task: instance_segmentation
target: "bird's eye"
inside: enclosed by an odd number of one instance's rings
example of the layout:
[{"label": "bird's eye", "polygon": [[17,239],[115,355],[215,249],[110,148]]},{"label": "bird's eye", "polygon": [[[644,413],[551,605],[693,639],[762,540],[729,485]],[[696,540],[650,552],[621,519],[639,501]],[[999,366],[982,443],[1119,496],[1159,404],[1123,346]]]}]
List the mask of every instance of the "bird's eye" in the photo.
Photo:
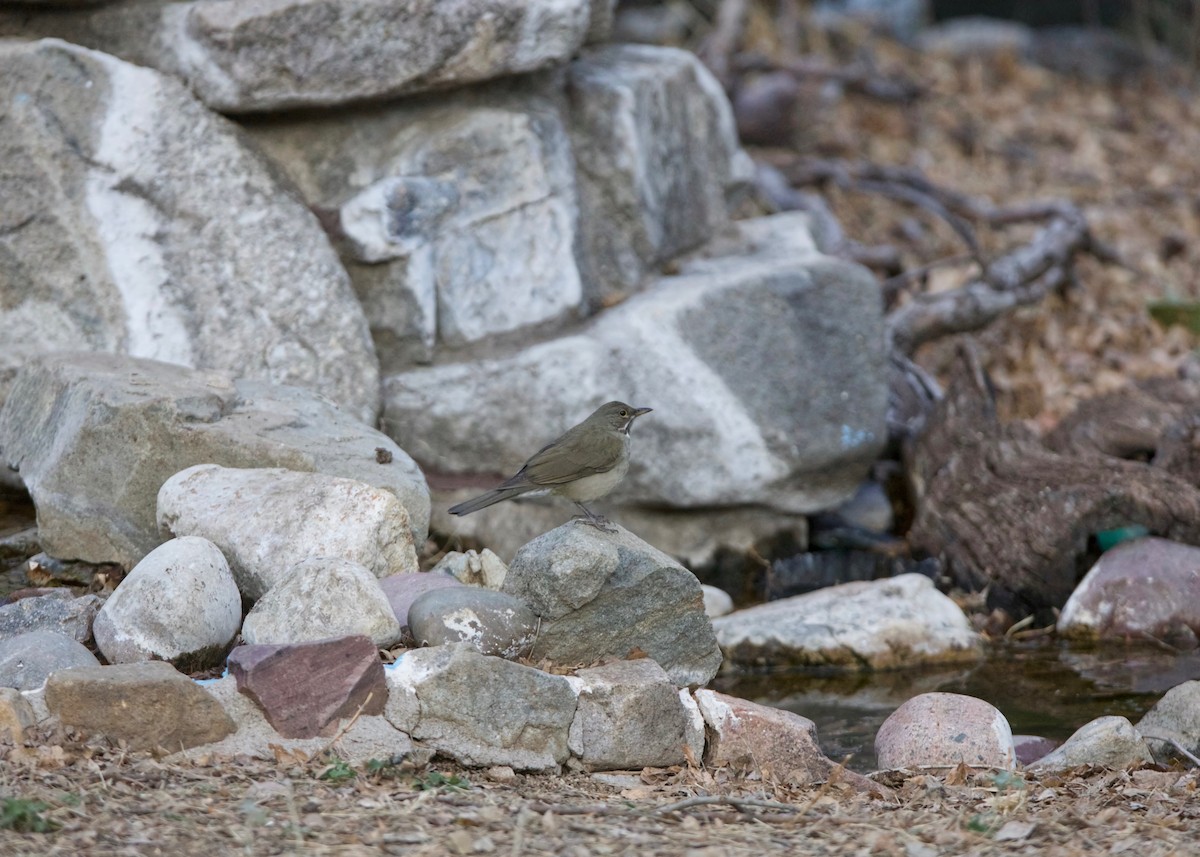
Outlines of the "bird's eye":
[{"label": "bird's eye", "polygon": [[629,412],[627,410],[624,409],[620,410],[619,415],[624,418],[629,416]]}]

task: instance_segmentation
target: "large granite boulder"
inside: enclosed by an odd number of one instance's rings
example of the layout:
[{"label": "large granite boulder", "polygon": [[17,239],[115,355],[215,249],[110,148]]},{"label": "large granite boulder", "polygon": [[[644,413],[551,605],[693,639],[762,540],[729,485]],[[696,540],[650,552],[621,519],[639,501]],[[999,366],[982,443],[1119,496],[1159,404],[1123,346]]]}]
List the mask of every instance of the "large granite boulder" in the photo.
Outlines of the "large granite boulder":
[{"label": "large granite boulder", "polygon": [[584,522],[572,522],[547,533],[523,547],[510,566],[501,590],[526,602],[541,619],[531,657],[571,667],[588,665],[605,658],[623,658],[639,650],[659,664],[676,685],[704,685],[717,673],[722,656],[705,612],[700,582],[687,569],[627,531],[603,532]]},{"label": "large granite boulder", "polygon": [[387,675],[389,696],[384,715],[396,727],[439,753],[471,766],[507,765],[519,770],[554,771],[568,758],[568,734],[576,709],[576,695],[567,679],[496,657],[482,655],[464,643],[409,651]]},{"label": "large granite boulder", "polygon": [[55,557],[133,565],[164,540],[156,523],[156,498],[162,484],[175,473],[202,462],[242,468],[280,467],[295,471],[314,471],[367,483],[393,493],[407,514],[413,541],[424,543],[429,513],[428,491],[422,474],[410,457],[386,436],[364,425],[320,396],[305,390],[253,381],[236,381],[225,372],[199,371],[159,362],[104,354],[62,353],[39,358],[22,370],[0,414],[0,456],[16,466],[38,509],[39,538],[45,551]]},{"label": "large granite boulder", "polygon": [[568,80],[569,116],[580,190],[581,261],[593,304],[605,304],[639,287],[648,273],[658,271],[663,263],[705,242],[728,222],[729,196],[752,178],[753,166],[739,145],[731,108],[721,86],[695,55],[679,49],[645,45],[609,45],[590,50],[570,65]]},{"label": "large granite boulder", "polygon": [[403,102],[294,118],[248,121],[247,128],[260,147],[279,163],[314,208],[323,212],[360,297],[386,372],[429,360],[436,346],[461,346],[535,325],[572,320],[581,309],[582,285],[575,259],[577,205],[573,162],[566,128],[550,81],[538,80],[457,92],[434,101]]},{"label": "large granite boulder", "polygon": [[[240,376],[298,385],[324,393],[362,421],[373,422],[378,410],[378,366],[366,321],[346,274],[314,215],[283,185],[267,161],[249,147],[235,125],[209,112],[176,80],[104,54],[54,40],[0,43],[0,160],[5,166],[0,202],[0,327],[9,345],[0,352],[0,399],[4,396],[14,371],[33,356],[60,348],[121,352],[183,365],[234,370]],[[111,7],[118,17],[129,10],[123,5]]]},{"label": "large granite boulder", "polygon": [[206,104],[221,112],[235,113],[323,106],[443,88],[532,70],[569,59],[583,44],[593,20],[593,0],[444,0],[394,3],[373,0],[145,0],[109,6],[83,14],[9,12],[0,16],[0,35],[54,35],[114,53],[128,60],[175,74],[186,81]]},{"label": "large granite boulder", "polygon": [[[878,283],[865,269],[809,251],[782,253],[758,242],[731,256],[699,261],[600,315],[579,331],[503,354],[396,373],[385,380],[385,425],[426,466],[442,474],[477,475],[479,487],[488,487],[497,469],[512,472],[538,448],[614,397],[655,410],[634,428],[633,459],[624,485],[612,496],[619,501],[680,508],[757,505],[801,514],[837,504],[852,495],[885,440],[886,360]],[[751,238],[763,232],[804,231],[803,219],[787,216],[743,228]]]}]

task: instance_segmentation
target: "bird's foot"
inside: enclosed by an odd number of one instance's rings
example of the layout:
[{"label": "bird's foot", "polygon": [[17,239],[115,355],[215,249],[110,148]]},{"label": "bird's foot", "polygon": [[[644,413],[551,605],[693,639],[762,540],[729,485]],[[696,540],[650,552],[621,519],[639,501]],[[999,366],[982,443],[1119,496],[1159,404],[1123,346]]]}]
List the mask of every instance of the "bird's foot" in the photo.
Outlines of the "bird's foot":
[{"label": "bird's foot", "polygon": [[577,515],[572,520],[586,524],[606,533],[616,533],[620,529],[605,517],[589,514]]},{"label": "bird's foot", "polygon": [[591,527],[594,527],[602,533],[617,533],[617,526],[613,522],[604,517],[595,514],[582,503],[576,503],[577,507],[582,511],[583,515],[576,515],[574,520],[582,522]]}]

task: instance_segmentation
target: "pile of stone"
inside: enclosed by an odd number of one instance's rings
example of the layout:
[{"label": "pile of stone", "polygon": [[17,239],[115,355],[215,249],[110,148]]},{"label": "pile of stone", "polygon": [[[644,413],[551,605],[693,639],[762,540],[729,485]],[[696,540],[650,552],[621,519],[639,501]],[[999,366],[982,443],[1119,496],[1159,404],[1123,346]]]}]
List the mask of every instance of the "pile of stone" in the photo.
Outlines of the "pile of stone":
[{"label": "pile of stone", "polygon": [[[753,166],[738,144],[729,102],[712,75],[687,51],[609,42],[614,0],[461,0],[418,5],[357,0],[128,1],[41,10],[37,4],[0,8],[0,82],[0,152],[10,176],[0,197],[0,246],[11,263],[0,268],[0,321],[14,346],[0,354],[0,401],[10,394],[17,371],[38,355],[65,348],[124,354],[235,374],[240,385],[268,381],[317,390],[355,419],[376,423],[436,478],[434,527],[478,539],[504,556],[562,520],[561,511],[530,502],[516,514],[504,505],[453,523],[440,511],[613,397],[650,405],[656,419],[638,427],[640,447],[613,516],[675,556],[696,556],[784,531],[803,539],[805,514],[850,496],[885,441],[885,356],[879,285],[865,269],[818,254],[801,213],[731,220],[733,212],[759,213],[746,199]],[[712,526],[740,509],[756,510],[734,527]],[[690,509],[689,527],[662,512]]]}]

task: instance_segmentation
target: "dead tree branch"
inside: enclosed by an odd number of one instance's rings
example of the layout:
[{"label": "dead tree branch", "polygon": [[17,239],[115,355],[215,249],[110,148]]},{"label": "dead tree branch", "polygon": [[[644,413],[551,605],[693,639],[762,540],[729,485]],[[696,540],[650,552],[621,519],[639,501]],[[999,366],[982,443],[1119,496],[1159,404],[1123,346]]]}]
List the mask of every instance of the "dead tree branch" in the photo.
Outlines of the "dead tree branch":
[{"label": "dead tree branch", "polygon": [[704,40],[697,52],[701,60],[709,69],[727,92],[731,91],[735,83],[735,74],[733,57],[741,42],[744,34],[749,8],[748,0],[723,0],[719,7],[713,29]]}]

